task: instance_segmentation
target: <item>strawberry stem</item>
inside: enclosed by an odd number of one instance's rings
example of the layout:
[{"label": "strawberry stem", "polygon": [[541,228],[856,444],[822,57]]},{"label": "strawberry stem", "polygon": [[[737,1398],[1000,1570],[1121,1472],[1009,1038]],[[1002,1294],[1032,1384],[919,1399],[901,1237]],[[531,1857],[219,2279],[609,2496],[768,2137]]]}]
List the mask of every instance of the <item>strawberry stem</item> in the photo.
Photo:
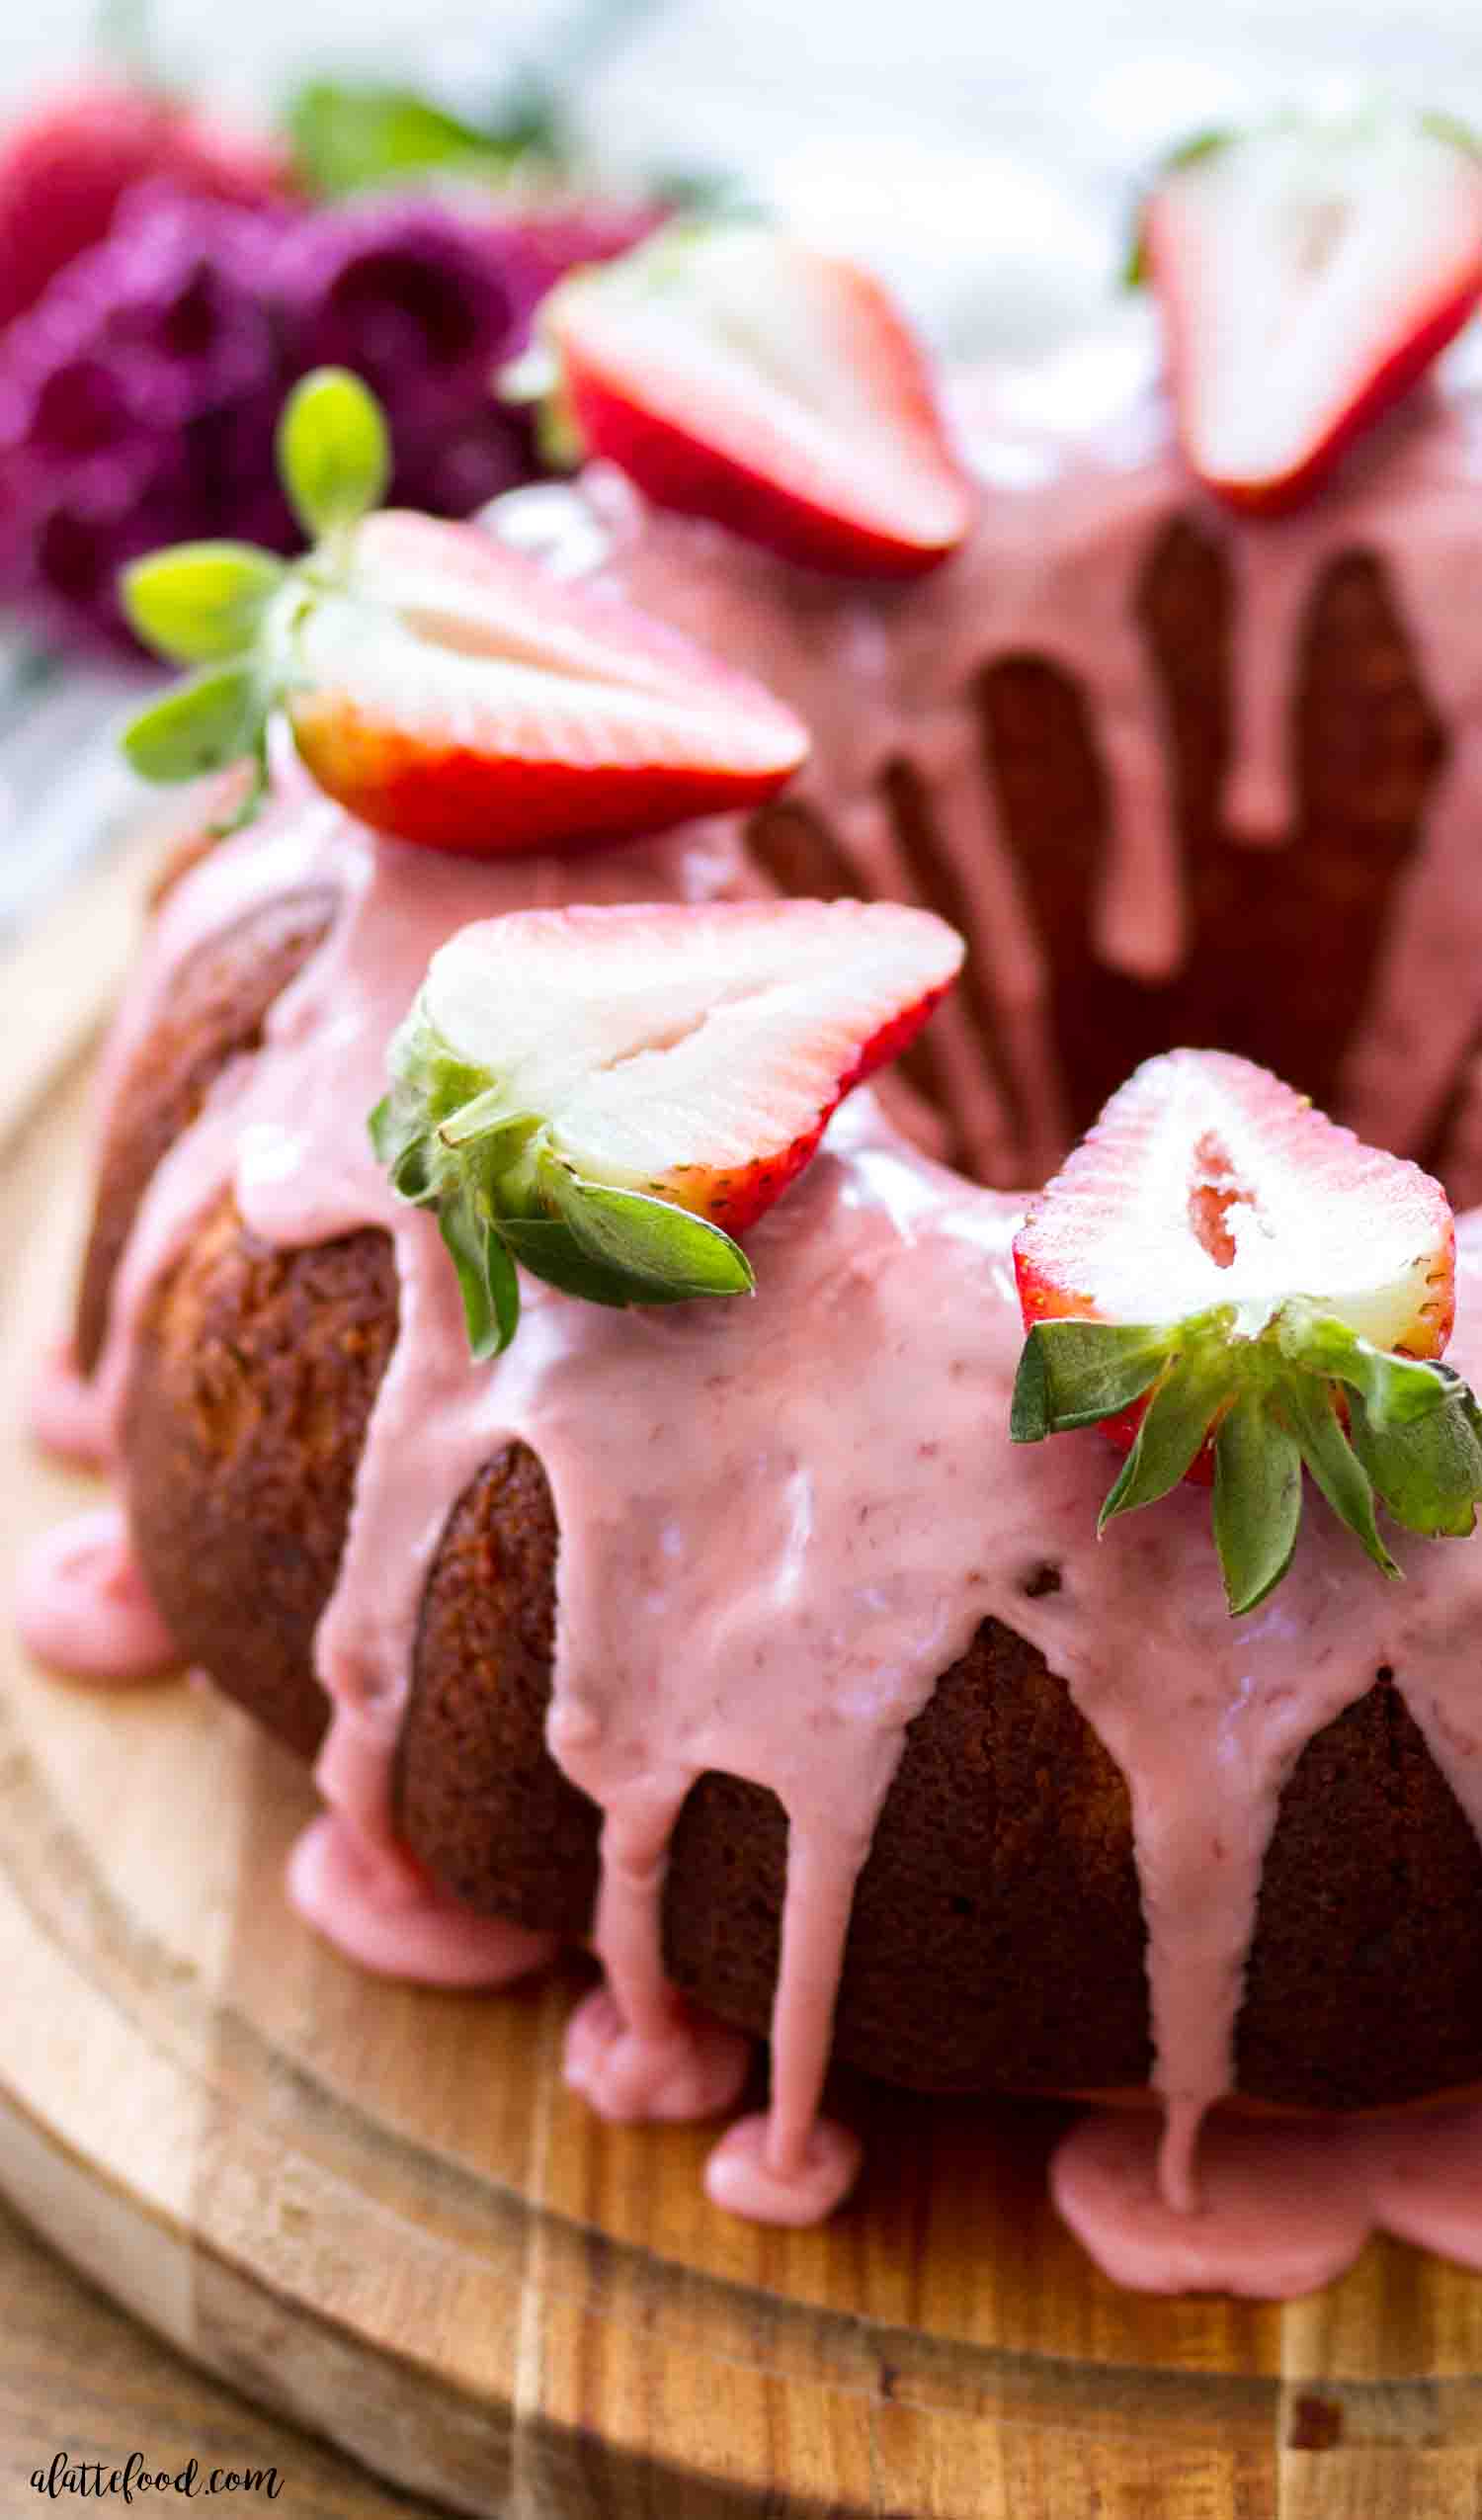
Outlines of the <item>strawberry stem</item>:
[{"label": "strawberry stem", "polygon": [[1242,1307],[1227,1304],[1171,1325],[1121,1325],[1071,1317],[1038,1322],[1026,1340],[1011,1406],[1010,1438],[1020,1444],[1116,1417],[1145,1398],[1134,1441],[1101,1510],[1099,1525],[1169,1494],[1208,1445],[1214,1461],[1213,1532],[1232,1614],[1247,1612],[1267,1597],[1291,1562],[1300,1514],[1302,1468],[1377,1567],[1390,1578],[1401,1574],[1377,1530],[1376,1500],[1401,1526],[1431,1538],[1471,1533],[1482,1494],[1482,1414],[1468,1386],[1448,1367],[1379,1350],[1312,1299],[1292,1298],[1253,1320]]},{"label": "strawberry stem", "polygon": [[657,1304],[750,1293],[756,1281],[744,1253],[719,1227],[661,1198],[581,1177],[551,1142],[548,1125],[537,1116],[512,1109],[498,1077],[457,1057],[417,1001],[390,1046],[391,1089],[370,1118],[371,1144],[399,1200],[431,1209],[459,1278],[472,1356],[479,1361],[504,1351],[516,1333],[521,1311],[516,1263],[563,1293],[605,1305]]}]

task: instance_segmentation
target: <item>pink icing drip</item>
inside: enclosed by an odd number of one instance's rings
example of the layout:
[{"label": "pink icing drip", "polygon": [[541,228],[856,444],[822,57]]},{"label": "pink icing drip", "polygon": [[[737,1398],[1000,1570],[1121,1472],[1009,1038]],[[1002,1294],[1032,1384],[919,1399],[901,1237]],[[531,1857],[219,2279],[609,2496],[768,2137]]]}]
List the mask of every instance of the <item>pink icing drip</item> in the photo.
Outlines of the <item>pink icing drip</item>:
[{"label": "pink icing drip", "polygon": [[1160,2293],[1225,2291],[1265,2299],[1293,2299],[1312,2292],[1346,2271],[1373,2229],[1386,2231],[1482,2272],[1482,2106],[1418,2108],[1369,2118],[1283,2122],[1219,2115],[1205,2128],[1200,2148],[1200,2199],[1196,2212],[1179,2211],[1162,2190],[1157,2125],[1135,2111],[1093,2111],[1058,2147],[1050,2170],[1053,2201],[1075,2234],[1108,2275],[1125,2287]]},{"label": "pink icing drip", "polygon": [[288,1890],[297,1911],[350,1959],[377,1974],[451,1987],[505,1985],[546,1964],[558,1950],[558,1939],[475,1914],[439,1890],[405,1854],[371,1847],[336,1813],[327,1812],[311,1823],[298,1839],[288,1860]]},{"label": "pink icing drip", "polygon": [[774,2118],[753,2115],[737,2121],[710,2153],[704,2176],[706,2195],[720,2208],[752,2221],[796,2227],[816,2224],[834,2212],[853,2188],[863,2163],[863,2148],[853,2133],[824,2118],[811,2121],[793,2154],[782,2165],[778,2163]]},{"label": "pink icing drip", "polygon": [[181,1658],[131,1557],[124,1519],[116,1508],[106,1508],[60,1525],[43,1536],[25,1557],[17,1589],[16,1618],[24,1645],[38,1661],[60,1674],[106,1682],[133,1682],[175,1672]]},{"label": "pink icing drip", "polygon": [[109,1458],[107,1430],[97,1385],[82,1375],[70,1343],[51,1352],[30,1395],[29,1427],[34,1443],[53,1458],[82,1468],[101,1469]]},{"label": "pink icing drip", "polygon": [[583,2000],[568,2024],[563,2057],[563,2080],[599,2114],[614,2123],[691,2122],[722,2114],[733,2106],[748,2076],[752,2045],[744,2036],[702,2015],[669,1990],[639,2019],[621,2009],[611,1984],[604,1984]]}]

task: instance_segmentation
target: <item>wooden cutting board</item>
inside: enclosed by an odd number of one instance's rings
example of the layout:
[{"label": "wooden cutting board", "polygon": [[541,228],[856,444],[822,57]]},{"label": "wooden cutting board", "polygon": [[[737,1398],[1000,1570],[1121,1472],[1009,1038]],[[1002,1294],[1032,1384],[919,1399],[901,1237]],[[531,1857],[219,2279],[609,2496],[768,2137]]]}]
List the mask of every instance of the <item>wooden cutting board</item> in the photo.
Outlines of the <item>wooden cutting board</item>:
[{"label": "wooden cutting board", "polygon": [[[313,1805],[305,1777],[232,1710],[185,1680],[110,1695],[42,1679],[0,1631],[0,2185],[80,2267],[190,2355],[427,2497],[497,2520],[1473,2520],[1482,2504],[1482,2282],[1380,2240],[1339,2286],[1286,2310],[1122,2296],[1088,2264],[1048,2211],[1041,2182],[1053,2112],[922,2103],[847,2084],[836,2106],[865,2133],[869,2165],[855,2202],[824,2231],[745,2228],[704,2205],[700,2178],[710,2133],[604,2128],[562,2091],[558,2051],[580,1969],[503,1997],[445,1995],[374,1981],[344,1964],[299,1925],[281,1895],[285,1852]],[[25,1386],[64,1307],[85,1201],[86,1048],[123,957],[139,868],[125,858],[93,878],[4,978],[6,1083],[0,1094],[0,1489],[10,1550],[95,1491],[33,1458],[18,1427]]]}]

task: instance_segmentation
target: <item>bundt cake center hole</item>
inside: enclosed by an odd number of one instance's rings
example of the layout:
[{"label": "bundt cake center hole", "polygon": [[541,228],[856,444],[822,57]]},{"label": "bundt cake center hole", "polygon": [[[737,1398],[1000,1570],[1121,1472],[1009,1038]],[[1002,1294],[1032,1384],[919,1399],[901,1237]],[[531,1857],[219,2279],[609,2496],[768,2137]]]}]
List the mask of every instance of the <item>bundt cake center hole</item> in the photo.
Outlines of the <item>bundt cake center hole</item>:
[{"label": "bundt cake center hole", "polygon": [[1216,1132],[1206,1131],[1195,1143],[1188,1210],[1191,1228],[1201,1247],[1221,1270],[1233,1266],[1239,1248],[1230,1219],[1232,1210],[1244,1208],[1255,1215],[1258,1202],[1239,1178],[1234,1162]]}]

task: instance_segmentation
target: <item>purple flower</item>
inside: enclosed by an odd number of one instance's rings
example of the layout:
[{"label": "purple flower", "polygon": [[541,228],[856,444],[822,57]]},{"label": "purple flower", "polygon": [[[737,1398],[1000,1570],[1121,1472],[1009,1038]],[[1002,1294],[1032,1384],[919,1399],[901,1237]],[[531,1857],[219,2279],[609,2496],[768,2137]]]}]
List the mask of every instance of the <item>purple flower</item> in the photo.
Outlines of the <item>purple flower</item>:
[{"label": "purple flower", "polygon": [[417,433],[475,409],[487,398],[498,367],[524,344],[544,274],[512,226],[477,220],[459,207],[427,198],[389,198],[318,213],[285,237],[274,277],[287,311],[293,367],[300,373],[324,364],[350,367],[371,386],[387,412],[394,438],[400,424]]}]

